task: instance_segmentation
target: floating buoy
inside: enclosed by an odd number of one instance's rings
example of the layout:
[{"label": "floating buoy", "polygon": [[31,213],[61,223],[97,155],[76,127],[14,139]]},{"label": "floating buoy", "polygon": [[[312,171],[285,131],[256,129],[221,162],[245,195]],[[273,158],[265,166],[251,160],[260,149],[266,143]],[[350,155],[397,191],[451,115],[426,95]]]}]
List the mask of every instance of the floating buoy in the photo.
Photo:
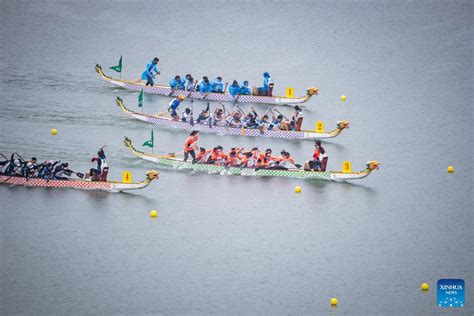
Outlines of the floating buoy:
[{"label": "floating buoy", "polygon": [[429,284],[427,283],[423,283],[421,286],[421,290],[426,291],[430,290],[429,289]]},{"label": "floating buoy", "polygon": [[337,298],[331,298],[330,302],[331,306],[336,306],[338,305],[338,301]]},{"label": "floating buoy", "polygon": [[157,217],[157,211],[156,210],[152,210],[150,213],[150,217],[155,218]]},{"label": "floating buoy", "polygon": [[454,173],[454,167],[452,166],[448,166],[448,170],[447,168],[448,172],[449,173]]},{"label": "floating buoy", "polygon": [[50,131],[51,135],[57,135],[58,132],[56,128],[51,129],[51,133]]},{"label": "floating buoy", "polygon": [[346,101],[347,99],[348,98],[344,95],[343,94],[340,98],[341,101]]},{"label": "floating buoy", "polygon": [[294,188],[294,192],[297,193],[301,193],[302,191],[302,190],[301,186],[297,186]]}]

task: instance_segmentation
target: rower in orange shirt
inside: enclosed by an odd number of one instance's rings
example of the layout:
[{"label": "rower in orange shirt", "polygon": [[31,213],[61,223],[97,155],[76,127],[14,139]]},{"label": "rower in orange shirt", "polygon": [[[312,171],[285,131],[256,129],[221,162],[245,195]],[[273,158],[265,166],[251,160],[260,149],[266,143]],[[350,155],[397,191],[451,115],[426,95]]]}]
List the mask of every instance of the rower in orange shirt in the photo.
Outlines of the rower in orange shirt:
[{"label": "rower in orange shirt", "polygon": [[279,158],[277,157],[272,156],[272,150],[269,148],[263,152],[259,154],[257,162],[257,167],[260,168],[267,168],[275,165],[279,160]]},{"label": "rower in orange shirt", "polygon": [[212,151],[212,149],[207,150],[203,147],[201,147],[200,150],[196,156],[196,160],[195,158],[196,163],[207,163],[208,157],[209,159],[210,154]]}]

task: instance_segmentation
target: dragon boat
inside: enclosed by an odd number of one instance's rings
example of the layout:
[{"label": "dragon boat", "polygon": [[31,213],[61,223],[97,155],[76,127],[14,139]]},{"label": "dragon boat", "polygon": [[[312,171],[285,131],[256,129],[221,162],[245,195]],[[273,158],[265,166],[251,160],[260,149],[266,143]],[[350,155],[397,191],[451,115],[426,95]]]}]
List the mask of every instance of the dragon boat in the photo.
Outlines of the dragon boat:
[{"label": "dragon boat", "polygon": [[148,154],[138,150],[133,146],[132,142],[129,138],[125,137],[124,142],[125,146],[137,157],[153,162],[166,167],[170,167],[174,169],[200,171],[217,174],[229,174],[245,176],[264,176],[283,177],[305,179],[332,180],[337,181],[343,181],[361,179],[366,177],[374,170],[379,168],[379,162],[373,161],[367,162],[366,169],[360,172],[354,172],[346,173],[338,171],[309,171],[297,169],[260,169],[233,167],[229,167],[211,164],[202,164],[186,162],[172,154],[166,155]]},{"label": "dragon boat", "polygon": [[295,106],[303,103],[309,100],[314,95],[318,94],[318,88],[308,88],[305,95],[301,97],[266,96],[252,95],[239,95],[235,98],[228,93],[202,93],[198,91],[188,91],[173,89],[168,86],[159,85],[147,86],[140,80],[125,80],[111,77],[106,75],[103,71],[101,66],[97,64],[95,67],[96,72],[98,73],[103,80],[111,84],[133,91],[139,91],[143,90],[145,93],[154,94],[171,97],[176,97],[179,95],[183,95],[190,99],[209,101],[234,102],[239,103],[273,104],[274,105],[286,105]]},{"label": "dragon boat", "polygon": [[168,129],[176,129],[189,131],[196,130],[200,131],[202,133],[218,135],[226,135],[249,136],[256,137],[277,138],[303,140],[308,139],[320,139],[333,138],[337,136],[345,129],[349,127],[349,122],[342,120],[337,122],[336,127],[334,130],[327,132],[319,132],[307,130],[295,131],[288,131],[276,129],[272,130],[264,130],[262,131],[257,128],[250,129],[225,126],[214,126],[207,124],[198,123],[190,124],[189,122],[175,121],[165,114],[161,113],[155,115],[138,112],[129,109],[123,104],[123,100],[117,96],[116,103],[124,113],[133,118]]},{"label": "dragon boat", "polygon": [[35,187],[66,188],[70,188],[88,190],[94,190],[112,192],[117,192],[141,189],[146,187],[154,180],[158,178],[159,172],[155,171],[148,171],[144,180],[137,183],[129,183],[113,181],[94,181],[78,179],[59,180],[53,179],[31,178],[27,179],[21,176],[14,176],[0,175],[0,184],[5,184],[18,186]]}]

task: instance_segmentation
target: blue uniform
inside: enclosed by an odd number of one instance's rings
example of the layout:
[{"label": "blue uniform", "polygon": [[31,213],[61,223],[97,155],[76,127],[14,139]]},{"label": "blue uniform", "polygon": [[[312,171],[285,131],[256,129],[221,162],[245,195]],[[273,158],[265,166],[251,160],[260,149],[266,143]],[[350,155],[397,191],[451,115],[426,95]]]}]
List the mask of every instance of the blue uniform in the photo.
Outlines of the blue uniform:
[{"label": "blue uniform", "polygon": [[171,101],[170,101],[168,110],[171,114],[173,116],[177,115],[177,113],[176,111],[179,106],[181,101],[177,98],[175,98]]},{"label": "blue uniform", "polygon": [[238,84],[237,86],[231,85],[229,88],[229,93],[234,97],[240,93],[241,88]]},{"label": "blue uniform", "polygon": [[159,71],[156,64],[152,61],[147,64],[146,69],[142,74],[141,80],[149,80],[153,81],[152,79],[156,77],[153,75],[153,71],[158,72],[160,72]]},{"label": "blue uniform", "polygon": [[244,81],[244,83],[240,88],[240,94],[247,95],[253,94],[252,93],[252,92],[248,86],[248,81]]},{"label": "blue uniform", "polygon": [[264,76],[263,83],[263,87],[260,87],[258,88],[259,92],[263,92],[266,95],[269,90],[270,86],[269,88],[270,83],[273,83],[273,80],[271,78],[269,73],[267,72],[266,72],[262,75]]},{"label": "blue uniform", "polygon": [[223,91],[223,85],[222,81],[218,80],[216,80],[212,82],[212,90],[213,92],[217,92],[222,93]]},{"label": "blue uniform", "polygon": [[179,80],[174,79],[170,80],[169,84],[172,89],[177,89],[184,90],[184,86],[185,82],[184,80]]},{"label": "blue uniform", "polygon": [[207,85],[204,81],[201,81],[200,85],[199,83],[199,91],[203,93],[206,93],[211,91],[211,87],[212,88],[210,83],[207,83]]}]

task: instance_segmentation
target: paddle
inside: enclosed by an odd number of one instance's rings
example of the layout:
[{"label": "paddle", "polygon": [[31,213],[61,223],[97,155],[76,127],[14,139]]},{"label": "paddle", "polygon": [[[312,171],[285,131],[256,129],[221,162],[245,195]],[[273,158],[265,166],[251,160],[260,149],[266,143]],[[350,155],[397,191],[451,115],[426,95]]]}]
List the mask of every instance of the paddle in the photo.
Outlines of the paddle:
[{"label": "paddle", "polygon": [[83,179],[85,175],[84,174],[79,172],[75,172],[71,170],[70,171],[75,174],[80,178]]},{"label": "paddle", "polygon": [[278,110],[274,108],[273,110],[274,110],[281,115],[287,120],[289,120],[287,117]]},{"label": "paddle", "polygon": [[191,89],[186,97],[188,98],[191,94],[193,92],[194,92],[195,89],[197,84],[197,81],[195,81],[192,89]]},{"label": "paddle", "polygon": [[16,154],[20,159],[21,160],[24,162],[26,162],[26,160],[20,156],[17,152],[13,153]]},{"label": "paddle", "polygon": [[177,154],[181,154],[185,152],[183,151],[179,151],[181,152],[172,152],[168,153],[168,156],[175,158]]},{"label": "paddle", "polygon": [[194,126],[193,110],[194,101],[192,99],[191,102],[191,106],[190,121],[190,125],[193,126]]}]

